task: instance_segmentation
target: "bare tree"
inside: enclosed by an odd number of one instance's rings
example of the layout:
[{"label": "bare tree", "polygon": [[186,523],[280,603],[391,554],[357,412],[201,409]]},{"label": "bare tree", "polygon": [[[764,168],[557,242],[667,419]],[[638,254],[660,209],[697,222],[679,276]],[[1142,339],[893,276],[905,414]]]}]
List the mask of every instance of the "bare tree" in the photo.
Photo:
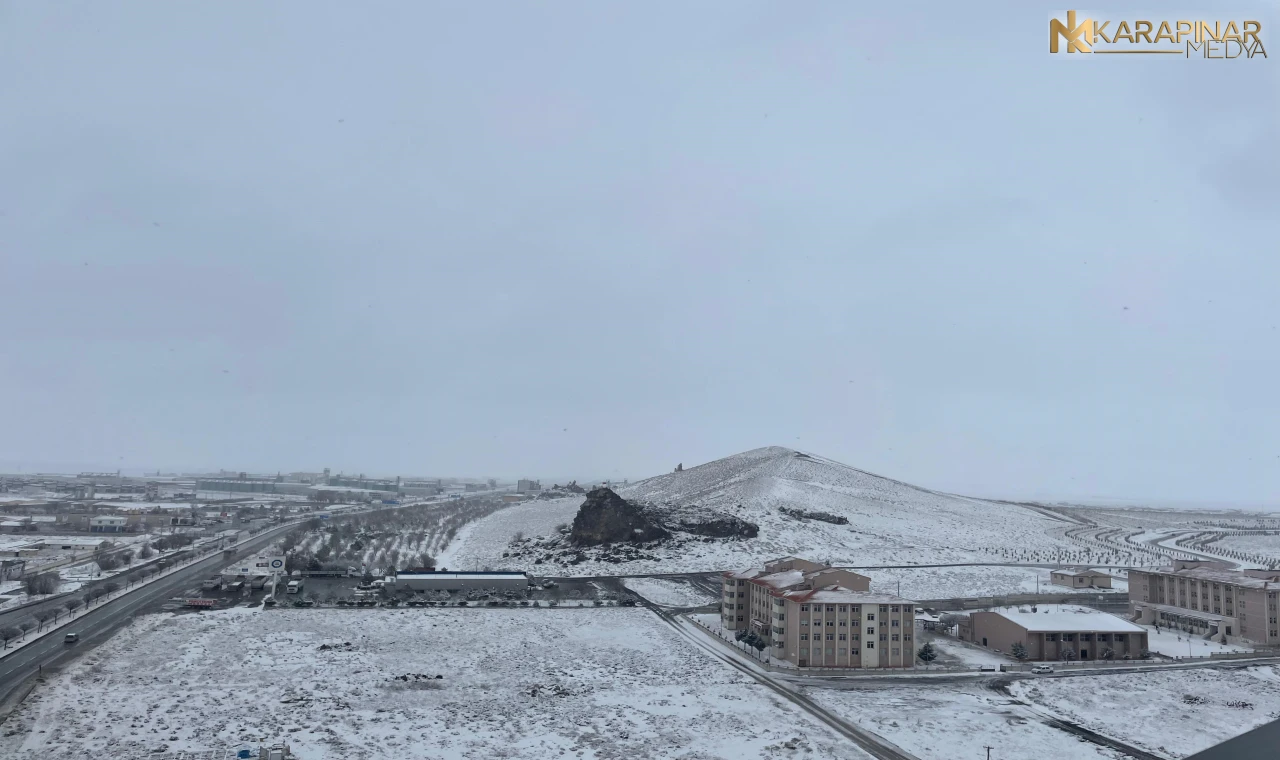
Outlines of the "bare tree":
[{"label": "bare tree", "polygon": [[39,628],[38,632],[42,631],[43,625],[51,619],[55,617],[55,612],[48,608],[43,608],[36,611],[33,615],[38,622]]},{"label": "bare tree", "polygon": [[73,614],[75,610],[82,606],[82,601],[78,598],[70,598],[62,604],[67,609],[69,614]]},{"label": "bare tree", "polygon": [[26,634],[32,628],[36,627],[37,625],[35,621],[31,619],[25,619],[18,624],[18,627],[22,630],[22,635],[24,639]]},{"label": "bare tree", "polygon": [[7,649],[8,642],[16,638],[22,634],[22,631],[18,628],[14,626],[8,626],[0,629],[0,638],[3,642],[3,648]]}]

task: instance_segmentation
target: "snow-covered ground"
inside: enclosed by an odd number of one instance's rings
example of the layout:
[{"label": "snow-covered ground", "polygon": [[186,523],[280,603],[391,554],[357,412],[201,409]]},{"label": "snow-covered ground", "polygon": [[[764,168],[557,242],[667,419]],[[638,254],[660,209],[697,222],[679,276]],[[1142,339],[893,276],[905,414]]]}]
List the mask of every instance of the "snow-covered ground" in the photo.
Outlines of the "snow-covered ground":
[{"label": "snow-covered ground", "polygon": [[1045,758],[1055,760],[1115,760],[1124,756],[1078,739],[1009,704],[1006,697],[976,685],[954,686],[904,684],[864,689],[805,689],[805,694],[844,719],[876,733],[923,760],[981,759],[987,756],[985,746],[991,746],[991,758],[1014,759]]},{"label": "snow-covered ground", "polygon": [[[1078,548],[1053,533],[1065,524],[1026,507],[933,492],[871,474],[823,458],[780,447],[769,447],[731,456],[707,464],[641,481],[618,490],[624,498],[663,504],[702,507],[739,516],[760,526],[757,538],[738,541],[691,542],[675,548],[659,547],[650,552],[660,559],[631,561],[619,564],[586,561],[567,570],[577,574],[707,571],[753,566],[790,553],[840,565],[914,564],[981,561],[1016,561],[1013,552],[1036,558],[1023,561],[1053,561],[1054,554]],[[455,563],[531,570],[530,560],[503,559],[502,554],[514,534],[553,535],[556,526],[572,522],[582,497],[519,503],[481,520],[467,536],[458,540]],[[848,525],[790,517],[778,511],[785,508],[828,513],[849,519]]]},{"label": "snow-covered ground", "polygon": [[[1042,710],[1070,720],[1098,732],[1155,753],[1178,758],[1193,754],[1275,719],[1280,712],[1280,675],[1274,666],[1235,669],[1200,668],[1166,671],[1017,681],[1010,686],[1013,694]],[[1240,701],[1251,703],[1252,707],[1228,705]],[[1039,753],[1035,757],[1053,757],[1052,753]]]},{"label": "snow-covered ground", "polygon": [[986,666],[1006,664],[1016,662],[1011,658],[957,639],[939,635],[929,639],[940,655],[939,660],[952,661],[976,669]]},{"label": "snow-covered ground", "polygon": [[6,723],[0,756],[17,760],[142,756],[156,749],[221,749],[247,742],[287,740],[298,755],[312,760],[331,758],[617,758],[866,758],[862,752],[793,705],[697,648],[642,609],[538,610],[438,609],[387,611],[258,610],[237,608],[213,613],[146,616],[39,687]]},{"label": "snow-covered ground", "polygon": [[623,581],[624,585],[654,604],[670,607],[694,607],[713,603],[717,599],[702,590],[682,581],[648,578],[630,578]]},{"label": "snow-covered ground", "polygon": [[1042,593],[1068,595],[1078,593],[1127,593],[1127,581],[1113,578],[1113,589],[1075,588],[1051,585],[1049,569],[987,565],[932,568],[915,568],[880,570],[858,569],[854,571],[872,578],[871,589],[876,592],[893,593],[912,599],[945,599]]},{"label": "snow-covered ground", "polygon": [[1185,657],[1189,656],[1202,657],[1211,654],[1254,651],[1251,647],[1232,644],[1221,644],[1215,641],[1210,641],[1181,631],[1161,628],[1158,632],[1154,626],[1142,626],[1148,630],[1148,649],[1172,657]]}]

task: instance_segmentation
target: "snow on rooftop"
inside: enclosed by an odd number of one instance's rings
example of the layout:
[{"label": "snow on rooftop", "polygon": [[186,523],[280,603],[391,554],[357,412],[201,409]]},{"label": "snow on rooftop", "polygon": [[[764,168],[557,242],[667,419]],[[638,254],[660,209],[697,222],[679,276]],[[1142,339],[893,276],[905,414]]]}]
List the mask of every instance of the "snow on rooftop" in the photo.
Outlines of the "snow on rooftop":
[{"label": "snow on rooftop", "polygon": [[804,572],[797,570],[787,570],[758,577],[752,580],[777,589],[783,589],[790,588],[805,581]]},{"label": "snow on rooftop", "polygon": [[885,594],[852,590],[838,585],[832,585],[823,588],[807,591],[796,591],[785,594],[787,598],[796,601],[818,603],[869,604],[899,604],[912,605],[911,601],[889,594]]},{"label": "snow on rooftop", "polygon": [[1064,632],[1145,633],[1144,628],[1114,615],[1087,608],[1070,605],[1057,605],[1033,613],[1025,608],[989,610],[1025,628],[1029,632]]}]

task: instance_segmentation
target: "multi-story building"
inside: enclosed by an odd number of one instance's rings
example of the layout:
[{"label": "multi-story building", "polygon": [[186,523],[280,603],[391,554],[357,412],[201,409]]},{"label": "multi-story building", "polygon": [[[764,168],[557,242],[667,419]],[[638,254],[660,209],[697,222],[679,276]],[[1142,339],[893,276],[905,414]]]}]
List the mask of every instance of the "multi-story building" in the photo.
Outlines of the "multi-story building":
[{"label": "multi-story building", "polygon": [[516,492],[521,494],[541,491],[540,481],[528,479],[518,479]]},{"label": "multi-story building", "polygon": [[1129,603],[1131,615],[1136,622],[1159,625],[1234,643],[1242,641],[1266,645],[1280,645],[1280,630],[1278,606],[1280,591],[1280,570],[1236,570],[1221,562],[1184,560],[1176,560],[1172,566],[1129,571]]},{"label": "multi-story building", "polygon": [[892,595],[870,593],[868,577],[791,556],[767,563],[764,568],[722,574],[722,624],[727,630],[749,630],[766,641],[771,657],[787,661],[799,667],[869,668],[908,667],[914,664],[914,602]]}]

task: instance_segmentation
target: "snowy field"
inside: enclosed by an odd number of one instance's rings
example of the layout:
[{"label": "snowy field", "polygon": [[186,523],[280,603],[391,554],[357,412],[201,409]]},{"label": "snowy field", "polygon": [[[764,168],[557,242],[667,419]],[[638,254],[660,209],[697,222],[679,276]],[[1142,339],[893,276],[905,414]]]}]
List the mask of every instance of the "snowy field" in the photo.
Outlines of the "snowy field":
[{"label": "snowy field", "polygon": [[20,760],[145,756],[163,746],[171,751],[227,748],[240,743],[285,740],[306,760],[373,758],[587,758],[625,760],[648,758],[866,758],[842,738],[778,696],[694,647],[647,611],[636,609],[520,610],[273,611],[237,608],[213,613],[147,616],[37,689],[6,723],[0,756]]},{"label": "snowy field", "polygon": [[[1280,675],[1274,666],[1232,669],[1202,668],[1156,672],[1016,681],[1011,687],[1012,693],[1041,709],[1137,747],[1169,757],[1183,758],[1280,717]],[[1241,700],[1252,704],[1252,708],[1228,705]]]},{"label": "snowy field", "polygon": [[987,745],[992,747],[991,758],[1026,760],[1041,758],[1048,760],[1117,760],[1126,756],[1082,741],[1072,735],[1048,725],[1031,713],[1010,704],[1008,698],[975,684],[963,686],[917,685],[905,683],[891,687],[840,690],[815,688],[804,689],[805,694],[842,718],[876,733],[923,760],[953,760],[957,758],[985,758]]},{"label": "snowy field", "polygon": [[687,583],[663,579],[643,578],[630,578],[623,581],[625,586],[654,604],[669,607],[696,607],[716,602],[717,598]]},{"label": "snowy field", "polygon": [[1212,654],[1254,651],[1252,647],[1230,644],[1221,644],[1215,641],[1206,640],[1199,636],[1192,636],[1185,632],[1163,628],[1157,632],[1154,626],[1143,626],[1148,632],[1148,647],[1151,651],[1160,653],[1170,657],[1205,656]]},{"label": "snowy field", "polygon": [[1226,536],[1214,543],[1208,550],[1209,552],[1228,550],[1260,555],[1268,557],[1280,558],[1280,536],[1270,535],[1252,534],[1248,535]]},{"label": "snowy field", "polygon": [[[912,564],[983,561],[1016,561],[1009,553],[1014,551],[1037,557],[1023,561],[1053,561],[1054,554],[1079,549],[1054,533],[1067,525],[1029,508],[933,492],[864,472],[833,461],[775,446],[746,452],[689,469],[645,480],[617,490],[625,499],[703,507],[732,514],[759,525],[759,537],[743,541],[689,543],[674,549],[661,546],[651,551],[659,560],[640,560],[617,564],[586,561],[567,570],[580,575],[616,573],[693,572],[742,568],[791,553],[841,565]],[[553,536],[556,526],[571,523],[583,499],[579,498],[525,501],[480,520],[450,555],[459,566],[485,566],[537,571],[530,560],[505,559],[501,556],[514,534]],[[783,515],[780,508],[832,513],[850,520],[844,525]]]},{"label": "snowy field", "polygon": [[899,594],[911,599],[944,599],[1041,593],[1046,594],[1107,593],[1127,594],[1127,581],[1113,578],[1113,589],[1075,588],[1051,585],[1049,569],[984,565],[932,568],[879,570],[855,569],[858,573],[871,577],[871,591]]}]

